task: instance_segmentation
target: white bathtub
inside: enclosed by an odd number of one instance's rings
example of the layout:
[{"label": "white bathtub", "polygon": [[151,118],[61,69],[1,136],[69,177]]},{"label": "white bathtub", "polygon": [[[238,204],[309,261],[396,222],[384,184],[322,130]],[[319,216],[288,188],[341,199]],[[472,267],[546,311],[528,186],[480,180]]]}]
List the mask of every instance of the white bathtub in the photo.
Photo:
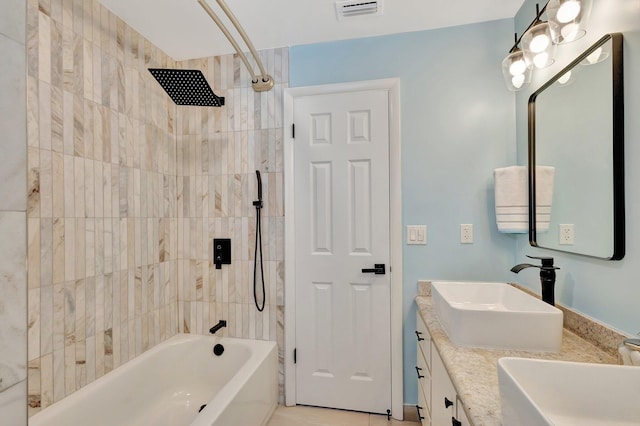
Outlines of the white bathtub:
[{"label": "white bathtub", "polygon": [[[278,398],[277,371],[277,348],[274,342],[180,334],[162,343],[74,393],[33,416],[29,422],[29,426],[147,426],[187,426],[251,426],[265,425],[276,407]],[[217,342],[226,348],[221,356],[214,355],[212,349]],[[207,404],[201,413],[197,413],[202,404]]]}]

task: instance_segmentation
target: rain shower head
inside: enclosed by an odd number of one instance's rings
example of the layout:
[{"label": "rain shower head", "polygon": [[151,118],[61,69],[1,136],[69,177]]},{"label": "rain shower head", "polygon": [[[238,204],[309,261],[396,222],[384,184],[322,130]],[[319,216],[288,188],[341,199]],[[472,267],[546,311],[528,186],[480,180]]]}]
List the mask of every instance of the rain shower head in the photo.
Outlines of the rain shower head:
[{"label": "rain shower head", "polygon": [[178,105],[201,106],[219,107],[224,105],[224,97],[220,97],[214,94],[214,93],[200,70],[165,69],[149,68],[149,71],[156,79],[171,98]]}]

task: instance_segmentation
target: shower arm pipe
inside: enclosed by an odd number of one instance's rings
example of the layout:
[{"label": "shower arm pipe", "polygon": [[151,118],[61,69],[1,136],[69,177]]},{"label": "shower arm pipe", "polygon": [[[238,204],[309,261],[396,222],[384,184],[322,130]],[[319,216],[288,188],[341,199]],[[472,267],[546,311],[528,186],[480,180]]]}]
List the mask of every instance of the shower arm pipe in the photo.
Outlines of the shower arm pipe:
[{"label": "shower arm pipe", "polygon": [[257,92],[266,91],[270,90],[274,84],[273,78],[267,74],[259,57],[253,45],[242,27],[235,16],[231,11],[223,0],[216,0],[220,7],[225,13],[240,35],[252,54],[261,72],[261,76],[256,76],[246,56],[243,52],[240,47],[224,24],[217,15],[206,2],[205,0],[197,0],[200,5],[212,19],[220,29],[234,48],[246,67],[251,76],[253,89]]}]

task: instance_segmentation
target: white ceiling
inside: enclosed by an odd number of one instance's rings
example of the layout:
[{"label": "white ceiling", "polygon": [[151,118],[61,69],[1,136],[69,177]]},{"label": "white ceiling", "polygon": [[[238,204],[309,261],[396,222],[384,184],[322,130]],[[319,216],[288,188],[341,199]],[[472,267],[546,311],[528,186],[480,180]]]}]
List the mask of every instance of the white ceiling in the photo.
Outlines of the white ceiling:
[{"label": "white ceiling", "polygon": [[[334,0],[227,0],[227,4],[234,13],[258,50],[280,47],[431,29],[513,17],[525,0],[384,0],[382,16],[360,16],[338,21],[336,17]],[[232,47],[211,19],[195,0],[98,0],[105,6],[174,59],[181,60],[233,53]],[[207,0],[209,4],[226,22],[226,18],[214,0]],[[246,50],[240,38],[236,37],[240,45]]]}]

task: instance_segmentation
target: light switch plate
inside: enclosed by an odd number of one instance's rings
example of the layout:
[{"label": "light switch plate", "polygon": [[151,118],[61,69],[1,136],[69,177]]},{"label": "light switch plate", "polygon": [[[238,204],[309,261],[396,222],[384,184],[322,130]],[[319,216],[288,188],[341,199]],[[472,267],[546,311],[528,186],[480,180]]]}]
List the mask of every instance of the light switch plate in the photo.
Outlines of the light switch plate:
[{"label": "light switch plate", "polygon": [[408,245],[426,245],[427,241],[427,229],[426,225],[407,225],[407,233],[406,240]]}]

